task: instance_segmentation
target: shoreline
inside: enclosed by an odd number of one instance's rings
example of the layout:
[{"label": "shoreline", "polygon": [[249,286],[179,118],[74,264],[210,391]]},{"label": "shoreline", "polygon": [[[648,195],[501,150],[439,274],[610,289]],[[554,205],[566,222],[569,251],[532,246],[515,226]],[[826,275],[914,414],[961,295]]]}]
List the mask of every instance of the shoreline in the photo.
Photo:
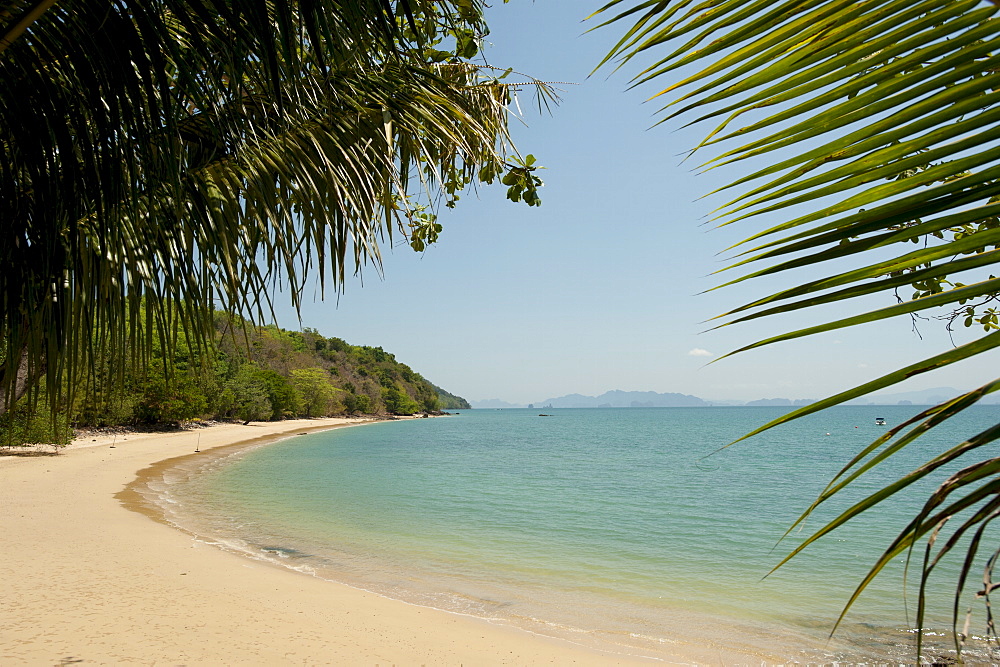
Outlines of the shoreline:
[{"label": "shoreline", "polygon": [[[182,454],[156,461],[136,472],[135,478],[114,495],[123,507],[193,537],[204,538],[182,527],[175,525],[167,519],[162,507],[145,497],[140,489],[168,470],[206,454],[213,458],[220,458],[254,448],[273,444],[302,435],[348,427],[379,423],[387,420],[376,418],[327,418],[339,421],[338,423],[318,425],[311,424],[278,433],[272,433],[232,442],[209,446],[202,450],[196,442],[196,451]],[[294,420],[311,422],[318,420]],[[195,434],[202,429],[194,429]]]},{"label": "shoreline", "polygon": [[[4,509],[4,532],[9,550],[0,569],[0,663],[49,665],[77,661],[96,664],[207,664],[558,664],[594,665],[648,664],[654,660],[602,652],[481,619],[413,605],[248,558],[211,546],[141,511],[132,485],[145,471],[177,464],[174,460],[221,448],[247,447],[309,432],[373,421],[338,418],[267,423],[218,425],[188,431],[115,435],[71,445],[54,457],[5,457],[0,460],[0,504]],[[690,653],[663,660],[686,664],[723,661],[723,656]]]}]

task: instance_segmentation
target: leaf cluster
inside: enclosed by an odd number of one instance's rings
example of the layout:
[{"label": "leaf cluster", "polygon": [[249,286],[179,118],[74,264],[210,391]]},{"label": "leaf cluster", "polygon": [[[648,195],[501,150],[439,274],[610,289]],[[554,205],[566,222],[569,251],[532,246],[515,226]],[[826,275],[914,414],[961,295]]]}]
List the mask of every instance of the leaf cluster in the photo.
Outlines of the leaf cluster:
[{"label": "leaf cluster", "polygon": [[507,173],[502,177],[501,182],[508,186],[507,198],[514,202],[523,201],[530,206],[541,206],[541,200],[536,189],[543,186],[543,182],[534,172],[542,167],[536,166],[536,161],[534,155],[528,154],[523,160],[515,157],[511,159],[513,164],[509,166]]}]

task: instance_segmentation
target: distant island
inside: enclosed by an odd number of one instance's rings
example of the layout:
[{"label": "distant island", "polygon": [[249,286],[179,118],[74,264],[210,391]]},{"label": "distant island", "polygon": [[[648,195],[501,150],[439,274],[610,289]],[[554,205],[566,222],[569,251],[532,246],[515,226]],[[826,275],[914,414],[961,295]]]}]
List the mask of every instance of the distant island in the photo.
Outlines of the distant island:
[{"label": "distant island", "polygon": [[596,397],[586,396],[579,394],[572,394],[556,398],[550,398],[543,400],[538,404],[555,408],[609,408],[632,407],[709,407],[709,403],[697,397],[678,393],[659,393],[651,391],[631,391],[613,390]]},{"label": "distant island", "polygon": [[[530,408],[593,408],[745,406],[796,407],[807,405],[819,399],[812,398],[764,398],[746,401],[702,399],[696,396],[678,393],[659,393],[651,391],[631,391],[613,390],[595,397],[578,394],[570,394],[526,404],[510,403],[496,398],[469,402],[472,408],[485,409]],[[939,387],[924,390],[867,396],[850,401],[844,405],[935,405],[963,393],[959,390],[951,387]],[[983,404],[1000,404],[1000,398],[987,397]]]}]

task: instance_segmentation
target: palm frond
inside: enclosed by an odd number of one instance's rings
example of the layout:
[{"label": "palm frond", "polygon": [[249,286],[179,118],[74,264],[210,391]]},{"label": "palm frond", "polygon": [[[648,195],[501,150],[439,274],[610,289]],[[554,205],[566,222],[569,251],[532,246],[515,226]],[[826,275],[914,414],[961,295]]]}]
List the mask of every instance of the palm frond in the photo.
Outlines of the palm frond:
[{"label": "palm frond", "polygon": [[[689,124],[708,124],[707,136],[694,150],[717,150],[702,166],[709,169],[755,164],[718,191],[735,193],[716,213],[716,222],[726,225],[766,217],[779,220],[731,248],[738,253],[724,271],[738,274],[721,287],[805,267],[816,267],[820,276],[736,307],[719,316],[724,326],[880,293],[888,300],[883,307],[757,341],[737,351],[906,314],[949,311],[971,323],[985,323],[987,333],[975,341],[940,353],[772,421],[747,436],[1000,346],[991,315],[975,312],[975,300],[1000,295],[1000,283],[989,272],[1000,257],[1000,208],[1000,97],[999,24],[996,5],[970,0],[790,0],[781,3],[721,1],[661,3],[615,0],[596,13],[619,12],[602,25],[628,20],[625,34],[605,61],[632,65],[644,57],[652,61],[633,77],[635,86],[668,79],[668,85],[652,97],[666,99],[661,123],[686,117]],[[926,580],[963,535],[973,535],[955,593],[960,596],[985,528],[996,517],[1000,467],[992,458],[950,476],[862,581],[847,607],[891,558],[926,537],[934,544],[949,516],[960,511],[970,512],[922,567],[918,624],[924,621]],[[926,432],[998,388],[995,382],[917,415],[912,430],[889,446],[897,428],[868,447],[845,468],[802,517]],[[1000,425],[974,437],[852,506],[795,549],[793,556],[809,544],[964,453],[1000,438]],[[848,259],[854,267],[824,276],[824,262]],[[896,289],[914,285],[914,299],[897,302]]]},{"label": "palm frond", "polygon": [[60,3],[45,7],[20,0],[0,4],[0,34],[11,35],[0,54],[0,192],[5,208],[0,240],[0,339],[0,394],[4,410],[21,393],[16,378],[45,379],[50,392],[75,387],[93,357],[143,353],[156,340],[169,347],[170,318],[180,318],[193,341],[208,346],[213,310],[217,306],[262,322],[270,312],[269,296],[277,285],[286,285],[296,308],[309,280],[336,291],[349,273],[380,262],[379,241],[395,232],[407,235],[416,208],[439,205],[447,195],[480,180],[493,183],[507,168],[510,88],[448,48],[470,54],[485,31],[481,3],[456,0],[243,3],[229,0],[185,0]]}]

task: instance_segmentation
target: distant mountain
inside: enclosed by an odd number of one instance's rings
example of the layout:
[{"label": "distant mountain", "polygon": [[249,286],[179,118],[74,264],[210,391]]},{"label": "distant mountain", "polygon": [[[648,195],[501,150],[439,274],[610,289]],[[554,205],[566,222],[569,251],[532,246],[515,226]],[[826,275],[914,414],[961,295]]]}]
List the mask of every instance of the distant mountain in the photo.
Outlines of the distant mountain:
[{"label": "distant mountain", "polygon": [[498,399],[483,399],[485,400],[471,401],[469,402],[472,408],[477,409],[488,409],[511,408],[515,408],[526,407],[522,404],[514,404]]},{"label": "distant mountain", "polygon": [[774,398],[772,399],[760,399],[747,402],[743,405],[750,406],[792,406],[797,407],[807,405],[816,401],[813,399],[798,399],[792,400],[785,398]]},{"label": "distant mountain", "polygon": [[[935,405],[961,394],[959,390],[949,387],[939,387],[925,390],[866,396],[846,402],[845,405]],[[797,407],[807,405],[816,401],[818,399],[804,399],[770,398],[749,401],[741,404],[748,406],[780,406]],[[723,405],[721,401],[711,401],[715,405]],[[741,403],[731,402],[726,402],[731,405]],[[994,402],[987,400],[983,403]]]},{"label": "distant mountain", "polygon": [[849,402],[848,405],[896,405],[900,404],[925,405],[935,405],[965,393],[952,387],[939,387],[925,390],[867,396]]},{"label": "distant mountain", "polygon": [[572,394],[556,398],[551,398],[541,401],[535,402],[535,405],[543,405],[555,408],[591,408],[646,407],[707,407],[711,405],[698,397],[676,393],[666,393],[613,390],[595,397],[578,394]]},{"label": "distant mountain", "polygon": [[[708,400],[686,394],[613,390],[595,397],[575,393],[556,398],[550,398],[527,405],[510,403],[499,399],[489,399],[471,402],[472,408],[489,409],[501,409],[531,407],[574,408],[670,407],[749,406],[800,407],[817,401],[812,398],[791,399],[778,397],[748,401],[728,400]],[[925,390],[868,396],[850,401],[846,405],[934,405],[961,394],[959,390],[949,387],[940,387]],[[990,397],[983,400],[984,404],[1000,404],[1000,397]]]},{"label": "distant mountain", "polygon": [[[950,387],[939,387],[923,390],[866,396],[846,402],[845,405],[936,405],[961,394],[960,390]],[[761,399],[745,402],[745,406],[801,406],[816,402],[817,399],[801,399],[774,398],[770,399]],[[998,399],[988,396],[982,403],[989,404],[995,404]],[[712,403],[718,405],[723,403],[714,401]]]},{"label": "distant mountain", "polygon": [[745,401],[729,399],[705,399],[711,406],[742,406],[747,405]]}]

